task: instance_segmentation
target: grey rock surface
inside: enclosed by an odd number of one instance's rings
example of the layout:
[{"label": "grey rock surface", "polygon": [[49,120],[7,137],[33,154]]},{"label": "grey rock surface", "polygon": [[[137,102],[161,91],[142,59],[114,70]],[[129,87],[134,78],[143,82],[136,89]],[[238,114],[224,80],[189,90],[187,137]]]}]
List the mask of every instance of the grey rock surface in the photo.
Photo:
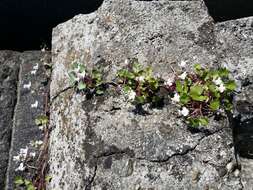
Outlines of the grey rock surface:
[{"label": "grey rock surface", "polygon": [[235,109],[233,124],[234,142],[236,153],[239,157],[239,161],[241,166],[241,178],[242,184],[245,190],[251,190],[253,186],[253,151],[252,146],[253,140],[252,135],[253,137],[253,16],[248,18],[240,19],[217,24],[216,28],[218,43],[222,48],[217,49],[222,65],[228,67],[232,72],[232,74],[237,81],[238,89],[234,99]]},{"label": "grey rock surface", "polygon": [[38,154],[32,159],[28,155],[26,158],[26,163],[24,164],[25,170],[21,171],[17,170],[22,162],[14,159],[20,154],[20,149],[26,149],[29,151],[24,154],[36,153],[40,149],[31,146],[31,142],[34,140],[41,140],[43,133],[35,124],[35,119],[40,115],[44,114],[45,100],[48,93],[48,87],[46,83],[47,79],[46,73],[44,69],[44,65],[45,58],[49,58],[47,53],[36,51],[26,52],[22,53],[9,51],[0,51],[0,130],[0,166],[1,170],[0,175],[0,189],[13,190],[14,189],[14,178],[17,176],[22,176],[27,179],[34,173],[34,169],[32,169],[27,166],[27,161],[32,168]]},{"label": "grey rock surface", "polygon": [[[234,173],[235,164],[232,131],[227,120],[212,121],[207,128],[194,131],[190,130],[178,116],[177,108],[170,103],[163,108],[148,110],[151,114],[144,116],[133,113],[134,107],[125,100],[123,96],[116,95],[113,91],[105,96],[88,100],[83,94],[79,94],[69,87],[67,73],[73,60],[77,60],[84,63],[90,69],[96,66],[102,66],[108,80],[112,79],[118,69],[125,66],[125,58],[138,58],[141,63],[152,66],[157,74],[164,76],[173,71],[182,60],[188,63],[186,70],[190,70],[193,64],[198,63],[210,67],[226,66],[233,71],[238,81],[244,76],[231,66],[237,66],[237,62],[241,63],[241,70],[251,62],[251,41],[236,39],[235,33],[243,34],[247,32],[247,38],[251,39],[251,18],[214,25],[213,19],[208,16],[206,7],[202,1],[189,2],[185,1],[155,1],[107,0],[97,12],[87,15],[78,15],[71,20],[56,27],[53,32],[53,68],[51,88],[51,122],[52,132],[50,142],[50,174],[53,178],[47,189],[116,189],[165,189],[242,189],[242,181],[241,176]],[[239,27],[242,22],[246,22],[246,29]],[[238,27],[239,32],[234,30],[234,24]],[[246,74],[253,74],[248,69]]]},{"label": "grey rock surface", "polygon": [[0,172],[0,189],[3,189],[4,185],[5,175],[8,163],[9,152],[11,135],[11,130],[13,122],[12,120],[15,107],[16,103],[17,85],[19,69],[20,62],[19,58],[15,52],[7,51],[0,51]]}]

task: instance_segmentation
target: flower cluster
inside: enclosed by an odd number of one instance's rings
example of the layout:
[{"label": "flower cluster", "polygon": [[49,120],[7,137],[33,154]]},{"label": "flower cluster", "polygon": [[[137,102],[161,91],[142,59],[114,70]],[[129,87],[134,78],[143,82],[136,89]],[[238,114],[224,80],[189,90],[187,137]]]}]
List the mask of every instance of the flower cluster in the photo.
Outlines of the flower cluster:
[{"label": "flower cluster", "polygon": [[152,68],[150,67],[143,68],[138,62],[137,60],[133,60],[133,62],[129,65],[127,69],[122,69],[118,71],[117,76],[117,83],[127,96],[130,101],[136,104],[155,103],[156,103],[161,99],[158,95],[159,89],[162,84],[163,84],[163,80],[160,79],[153,76]]},{"label": "flower cluster", "polygon": [[[232,105],[231,98],[236,86],[235,82],[229,79],[229,72],[226,68],[213,69],[213,70],[202,68],[198,63],[194,67],[194,72],[175,72],[168,78],[164,79],[154,76],[151,67],[143,68],[135,58],[132,62],[129,62],[127,67],[118,71],[115,85],[122,90],[127,97],[129,101],[136,105],[151,104],[157,104],[164,101],[165,98],[169,98],[174,103],[180,106],[179,114],[184,117],[189,125],[194,127],[208,124],[208,117],[217,114],[222,111],[232,111]],[[98,93],[102,84],[105,85],[106,83],[102,81],[102,75],[98,72],[93,72],[89,75],[82,64],[74,63],[71,71],[69,74],[71,81],[77,86],[78,90],[95,90],[97,94],[103,94],[103,90],[102,93]],[[186,62],[182,61],[179,65],[182,69],[186,66]],[[167,95],[164,97],[164,90]],[[159,93],[163,90],[163,94]]]},{"label": "flower cluster", "polygon": [[203,68],[198,64],[194,66],[194,72],[190,73],[184,72],[178,75],[176,73],[174,80],[171,84],[172,86],[175,85],[175,89],[173,97],[171,98],[172,102],[180,104],[183,109],[178,112],[186,118],[190,126],[208,125],[208,117],[217,114],[222,111],[232,111],[232,104],[231,100],[232,94],[236,87],[235,81],[229,79],[229,71],[224,68],[215,69],[211,70]]},{"label": "flower cluster", "polygon": [[16,171],[24,171],[26,169],[25,162],[27,159],[28,158],[33,158],[37,155],[36,154],[35,152],[28,152],[28,147],[24,148],[21,148],[19,153],[18,155],[13,157],[13,160],[16,162],[20,162],[19,166],[18,167],[17,169],[16,167]]},{"label": "flower cluster", "polygon": [[79,91],[86,91],[86,92],[91,94],[102,95],[104,92],[106,88],[106,87],[102,80],[102,74],[96,69],[94,69],[90,72],[87,71],[84,65],[78,62],[73,62],[71,65],[71,69],[69,73],[68,71],[68,76],[73,86],[76,86]]}]

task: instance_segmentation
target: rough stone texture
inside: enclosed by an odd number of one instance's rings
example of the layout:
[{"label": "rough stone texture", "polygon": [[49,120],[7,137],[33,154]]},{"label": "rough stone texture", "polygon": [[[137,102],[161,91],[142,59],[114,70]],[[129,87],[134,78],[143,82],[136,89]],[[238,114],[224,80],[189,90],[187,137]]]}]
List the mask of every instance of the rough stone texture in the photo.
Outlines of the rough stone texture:
[{"label": "rough stone texture", "polygon": [[[73,60],[84,62],[87,67],[101,66],[108,79],[112,79],[118,69],[123,67],[125,58],[138,58],[144,65],[152,65],[156,73],[163,76],[172,71],[171,67],[177,70],[177,63],[184,59],[188,64],[187,71],[196,63],[213,67],[226,65],[236,73],[236,70],[231,66],[236,65],[236,61],[242,63],[241,70],[251,60],[249,41],[244,45],[244,40],[237,40],[230,27],[241,22],[246,22],[246,28],[250,28],[251,18],[219,24],[215,26],[212,19],[208,16],[206,8],[202,1],[189,2],[185,1],[154,1],[150,2],[125,0],[107,0],[98,11],[89,15],[80,15],[67,22],[56,27],[53,33],[53,60],[54,66],[51,87],[51,125],[53,129],[50,142],[50,175],[52,180],[47,189],[127,189],[162,189],[242,189],[242,178],[225,168],[235,161],[232,134],[227,120],[212,121],[207,128],[194,131],[190,130],[177,116],[177,108],[169,102],[164,108],[148,110],[150,115],[138,115],[133,112],[134,108],[122,96],[116,95],[113,91],[105,96],[88,100],[82,94],[78,94],[70,89],[66,74]],[[240,79],[240,73],[237,73],[235,78]],[[248,30],[240,29],[242,34]],[[251,38],[251,32],[249,32],[247,38]]]},{"label": "rough stone texture", "polygon": [[218,51],[220,58],[221,63],[229,68],[233,72],[233,76],[237,79],[238,87],[238,92],[237,92],[234,100],[236,109],[234,115],[235,116],[233,124],[234,130],[234,138],[236,154],[238,154],[241,167],[241,178],[242,184],[245,190],[251,190],[253,186],[253,152],[252,145],[253,141],[252,137],[253,133],[253,67],[253,16],[248,18],[240,19],[232,21],[228,21],[223,23],[217,24],[216,28],[217,36],[219,40],[218,42],[221,47]]},{"label": "rough stone texture", "polygon": [[[44,113],[45,99],[48,93],[48,87],[46,83],[47,79],[46,73],[43,64],[46,60],[43,58],[49,58],[48,53],[44,53],[39,51],[26,52],[22,53],[9,51],[0,51],[0,130],[0,170],[1,168],[0,177],[0,189],[13,190],[14,178],[16,176],[27,176],[32,174],[31,169],[28,169],[24,172],[15,171],[21,162],[14,162],[12,157],[18,155],[21,148],[29,147],[30,152],[38,151],[38,149],[31,147],[30,142],[33,140],[39,140],[42,136],[42,132],[35,124],[35,118]],[[38,107],[30,107],[38,100]],[[33,160],[29,160],[29,165],[33,165]]]},{"label": "rough stone texture", "polygon": [[19,58],[15,52],[7,51],[0,51],[0,172],[0,189],[3,189],[4,186],[5,174],[7,168],[9,153],[11,133],[13,115],[16,102],[17,85],[19,69],[20,62]]}]

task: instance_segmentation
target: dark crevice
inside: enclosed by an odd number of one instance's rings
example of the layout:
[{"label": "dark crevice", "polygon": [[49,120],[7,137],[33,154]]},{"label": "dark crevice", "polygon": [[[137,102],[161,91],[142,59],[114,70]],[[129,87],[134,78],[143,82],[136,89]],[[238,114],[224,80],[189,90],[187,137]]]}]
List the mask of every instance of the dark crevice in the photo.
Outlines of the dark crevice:
[{"label": "dark crevice", "polygon": [[59,92],[54,96],[51,98],[50,105],[53,103],[55,99],[56,99],[62,94],[68,91],[69,90],[73,89],[73,86],[68,86],[70,87],[67,87]]},{"label": "dark crevice", "polygon": [[206,135],[206,134],[198,140],[197,144],[195,145],[196,146],[190,147],[186,149],[182,152],[179,152],[175,153],[168,157],[164,159],[158,160],[150,160],[150,162],[157,163],[164,163],[168,162],[171,158],[179,156],[183,156],[188,154],[196,149],[199,144],[200,146],[200,144],[202,141],[203,140],[208,137],[210,136],[218,133],[225,129],[229,129],[227,127],[223,127],[225,128],[222,128],[213,132],[210,132],[210,133]]},{"label": "dark crevice", "polygon": [[237,19],[245,17],[253,16],[253,1],[251,0],[204,0],[207,7],[208,7],[208,11],[209,13],[213,18],[216,22],[222,22],[224,21]]},{"label": "dark crevice", "polygon": [[0,0],[0,21],[1,25],[0,36],[0,49],[8,49],[21,51],[28,50],[34,50],[39,49],[43,46],[47,46],[50,50],[51,46],[52,29],[57,25],[70,19],[76,15],[81,14],[87,14],[93,12],[99,8],[104,0],[75,0],[71,1],[67,0],[28,0],[24,1],[16,0]]},{"label": "dark crevice", "polygon": [[92,188],[91,189],[92,185],[93,181],[94,182],[96,175],[98,166],[97,165],[94,167],[94,171],[93,174],[88,182],[89,183],[85,186],[85,190],[91,190]]}]

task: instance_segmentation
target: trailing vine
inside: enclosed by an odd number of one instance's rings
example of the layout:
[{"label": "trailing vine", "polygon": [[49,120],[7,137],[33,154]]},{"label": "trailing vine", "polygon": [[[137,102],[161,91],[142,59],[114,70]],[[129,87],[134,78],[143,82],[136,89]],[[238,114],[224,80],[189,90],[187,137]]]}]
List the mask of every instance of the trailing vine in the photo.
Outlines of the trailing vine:
[{"label": "trailing vine", "polygon": [[[164,101],[166,98],[174,104],[177,104],[180,108],[179,113],[191,127],[195,127],[208,125],[210,117],[227,112],[232,112],[233,108],[232,101],[233,92],[235,91],[236,87],[235,81],[230,78],[230,73],[226,68],[210,69],[204,68],[198,64],[194,65],[194,70],[191,72],[176,71],[169,77],[165,79],[158,77],[154,75],[151,67],[144,67],[135,59],[133,59],[126,68],[120,69],[115,77],[115,82],[107,82],[103,81],[103,74],[94,68],[91,72],[88,72],[84,65],[75,61],[71,65],[71,70],[68,75],[73,86],[79,91],[80,91],[97,96],[103,95],[107,90],[108,86],[112,84],[124,94],[131,103],[137,106],[141,106],[145,104],[157,105]],[[181,62],[180,65],[182,71],[186,64],[185,62]],[[165,95],[160,93],[161,91],[165,92]]]}]

